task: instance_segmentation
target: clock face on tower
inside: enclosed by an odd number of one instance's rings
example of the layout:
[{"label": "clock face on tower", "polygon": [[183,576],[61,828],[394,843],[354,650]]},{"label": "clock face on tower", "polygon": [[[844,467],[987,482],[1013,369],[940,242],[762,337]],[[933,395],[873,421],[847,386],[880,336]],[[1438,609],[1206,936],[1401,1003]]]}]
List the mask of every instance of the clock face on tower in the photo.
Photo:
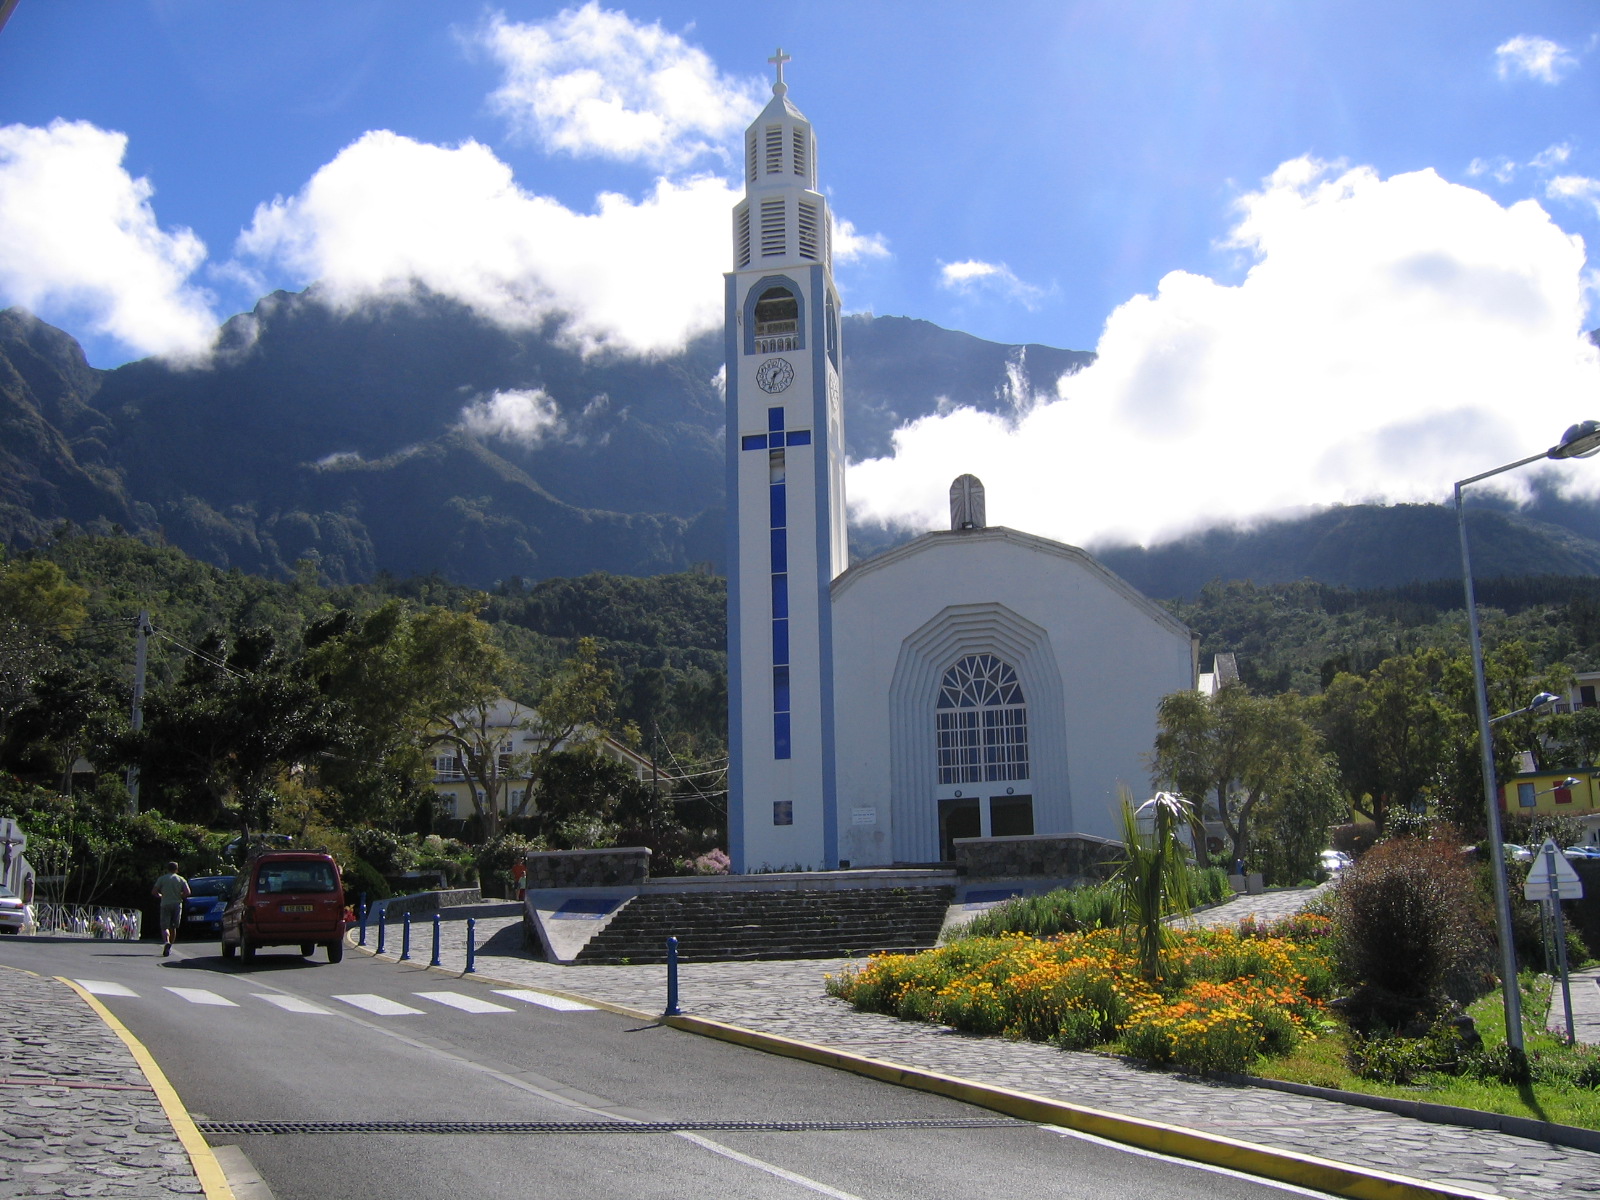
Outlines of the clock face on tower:
[{"label": "clock face on tower", "polygon": [[767,360],[758,367],[756,374],[756,382],[763,391],[772,394],[781,393],[789,387],[794,377],[793,367],[785,358],[775,357]]}]

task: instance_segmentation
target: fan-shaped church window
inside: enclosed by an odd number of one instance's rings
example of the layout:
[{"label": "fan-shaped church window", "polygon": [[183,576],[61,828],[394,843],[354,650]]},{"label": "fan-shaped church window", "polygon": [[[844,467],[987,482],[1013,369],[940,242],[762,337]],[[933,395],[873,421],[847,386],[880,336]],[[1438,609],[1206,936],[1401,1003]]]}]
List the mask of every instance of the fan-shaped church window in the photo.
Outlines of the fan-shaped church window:
[{"label": "fan-shaped church window", "polygon": [[944,674],[937,705],[937,738],[940,784],[953,784],[1021,780],[1029,777],[1026,707],[1023,692],[1013,668],[990,653],[965,656]]}]

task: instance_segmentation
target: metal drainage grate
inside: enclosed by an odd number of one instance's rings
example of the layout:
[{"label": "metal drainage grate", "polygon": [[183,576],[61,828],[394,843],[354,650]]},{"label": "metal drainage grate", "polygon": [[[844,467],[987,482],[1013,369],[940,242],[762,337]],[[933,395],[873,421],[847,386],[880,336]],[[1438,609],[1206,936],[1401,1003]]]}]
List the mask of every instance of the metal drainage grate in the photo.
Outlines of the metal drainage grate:
[{"label": "metal drainage grate", "polygon": [[951,1118],[860,1121],[728,1121],[694,1120],[667,1122],[590,1121],[586,1122],[538,1121],[506,1122],[480,1121],[359,1121],[337,1122],[239,1121],[197,1121],[201,1133],[235,1135],[304,1134],[566,1134],[612,1133],[643,1134],[688,1131],[739,1132],[803,1132],[870,1131],[896,1129],[978,1129],[1031,1127],[1033,1123],[1003,1118]]}]

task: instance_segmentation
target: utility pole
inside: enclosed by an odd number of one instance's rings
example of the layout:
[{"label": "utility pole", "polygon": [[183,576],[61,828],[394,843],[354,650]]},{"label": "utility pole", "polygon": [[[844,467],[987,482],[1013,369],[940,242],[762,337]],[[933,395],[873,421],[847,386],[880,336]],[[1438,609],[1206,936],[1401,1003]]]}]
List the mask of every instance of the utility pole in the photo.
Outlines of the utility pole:
[{"label": "utility pole", "polygon": [[[147,657],[147,639],[151,629],[148,610],[141,610],[137,619],[135,672],[132,698],[131,727],[134,734],[138,734],[142,728],[142,703],[144,695]],[[135,815],[140,811],[139,794],[139,766],[136,761],[128,770],[127,779],[130,813]]]}]

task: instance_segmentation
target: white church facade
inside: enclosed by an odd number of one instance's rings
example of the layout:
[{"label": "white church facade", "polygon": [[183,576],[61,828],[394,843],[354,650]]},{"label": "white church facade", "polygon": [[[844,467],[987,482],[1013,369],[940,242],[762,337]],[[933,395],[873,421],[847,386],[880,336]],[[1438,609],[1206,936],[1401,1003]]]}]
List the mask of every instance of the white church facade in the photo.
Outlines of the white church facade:
[{"label": "white church facade", "polygon": [[773,99],[745,133],[746,195],[733,212],[733,269],[726,277],[727,492],[729,500],[729,841],[735,872],[948,861],[954,838],[1077,834],[1116,837],[1121,786],[1143,798],[1160,697],[1196,686],[1197,646],[1187,627],[1079,549],[1019,531],[986,525],[983,485],[964,475],[951,488],[951,526],[854,566],[847,564],[840,308],[832,278],[829,205],[817,186],[816,140],[809,122],[788,100],[780,51]]}]

